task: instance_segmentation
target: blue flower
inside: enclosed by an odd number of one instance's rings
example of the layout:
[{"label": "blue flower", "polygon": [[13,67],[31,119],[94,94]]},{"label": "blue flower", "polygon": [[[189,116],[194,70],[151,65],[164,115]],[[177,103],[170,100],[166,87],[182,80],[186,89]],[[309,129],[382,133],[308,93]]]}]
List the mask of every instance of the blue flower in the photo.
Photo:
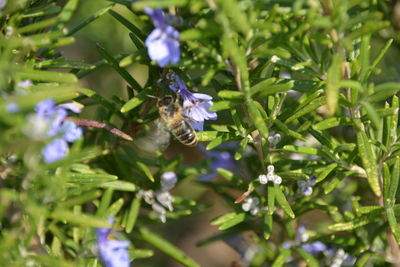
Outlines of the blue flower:
[{"label": "blue flower", "polygon": [[17,103],[13,102],[10,102],[6,104],[6,111],[10,113],[16,113],[20,111],[20,109]]},{"label": "blue flower", "polygon": [[217,120],[217,113],[210,111],[210,108],[213,104],[212,97],[206,94],[196,93],[191,93],[188,89],[185,83],[176,74],[172,74],[170,77],[172,83],[168,87],[183,97],[183,104],[184,114],[189,120],[194,129],[199,131],[203,131],[204,120]]},{"label": "blue flower", "polygon": [[296,239],[297,242],[303,242],[301,245],[302,248],[310,253],[314,255],[327,249],[327,246],[323,243],[319,241],[312,242],[310,243],[303,243],[305,242],[309,239],[309,235],[306,232],[306,228],[304,225],[300,225],[297,230]]},{"label": "blue flower", "polygon": [[51,99],[47,99],[42,101],[37,104],[35,109],[36,113],[37,116],[43,118],[47,119],[51,118],[51,117],[55,110],[56,106],[55,107],[55,102]]},{"label": "blue flower", "polygon": [[235,163],[236,163],[233,157],[229,152],[207,151],[206,150],[205,155],[207,157],[213,158],[213,160],[208,167],[208,169],[212,170],[213,172],[206,174],[200,176],[199,179],[202,180],[211,180],[218,176],[216,169],[221,168],[232,171],[235,167]]},{"label": "blue flower", "polygon": [[[130,258],[127,249],[130,243],[129,241],[113,240],[109,239],[109,235],[111,234],[111,228],[100,228],[96,229],[97,237],[97,243],[101,260],[102,260],[107,267],[130,267]],[[111,225],[113,222],[113,218],[112,217],[108,218]]]},{"label": "blue flower", "polygon": [[61,106],[56,106],[55,102],[51,99],[46,99],[37,104],[35,109],[36,113],[36,117],[43,120],[47,124],[47,128],[46,137],[58,137],[42,149],[42,154],[46,163],[51,163],[64,158],[68,150],[68,146],[67,142],[73,142],[79,139],[82,135],[82,129],[73,122],[69,120],[66,120],[67,114],[66,108]]},{"label": "blue flower", "polygon": [[68,145],[66,141],[60,138],[56,138],[58,139],[55,139],[44,147],[41,152],[44,158],[45,163],[50,163],[63,159],[66,155],[68,149]]},{"label": "blue flower", "polygon": [[327,249],[327,246],[323,243],[319,241],[317,241],[310,243],[302,244],[301,247],[308,252],[314,255],[324,251]]},{"label": "blue flower", "polygon": [[154,24],[155,28],[147,38],[145,41],[145,45],[147,46],[149,56],[152,60],[157,62],[160,67],[164,67],[168,64],[174,64],[178,63],[180,59],[179,36],[179,32],[172,27],[173,26],[168,25],[166,20],[163,14],[161,9],[156,9],[146,8],[145,13],[150,16]]},{"label": "blue flower", "polygon": [[68,120],[64,122],[62,126],[63,138],[68,142],[73,142],[78,140],[82,135],[82,128],[77,126],[75,123],[69,120]]}]

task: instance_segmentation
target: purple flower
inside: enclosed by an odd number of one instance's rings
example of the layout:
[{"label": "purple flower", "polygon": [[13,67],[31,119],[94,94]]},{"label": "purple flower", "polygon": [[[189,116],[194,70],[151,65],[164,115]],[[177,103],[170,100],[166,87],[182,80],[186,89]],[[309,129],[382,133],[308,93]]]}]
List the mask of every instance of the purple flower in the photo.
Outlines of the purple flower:
[{"label": "purple flower", "polygon": [[179,36],[179,32],[175,30],[172,26],[168,25],[166,20],[163,14],[161,9],[156,9],[146,8],[145,11],[146,14],[151,17],[155,28],[147,38],[145,41],[145,45],[147,46],[149,56],[152,60],[157,62],[160,67],[164,67],[168,64],[176,64],[180,59]]},{"label": "purple flower", "polygon": [[215,171],[219,168],[224,168],[224,169],[232,171],[235,167],[235,163],[236,163],[233,157],[229,152],[207,151],[205,153],[206,157],[209,157],[214,159],[208,167],[208,169],[214,171],[208,174],[201,175],[199,178],[201,180],[212,180],[219,174]]},{"label": "purple flower", "polygon": [[[323,243],[319,241],[315,241],[315,242],[301,244],[301,247],[305,250],[312,254],[316,254],[323,251],[327,249],[327,246]],[[308,234],[306,232],[306,228],[304,225],[300,225],[297,230],[296,239],[297,242],[307,242],[307,241],[309,238]]]},{"label": "purple flower", "polygon": [[51,163],[59,160],[65,157],[66,154],[68,149],[68,146],[66,141],[60,138],[56,138],[58,139],[55,139],[44,147],[41,152],[44,158],[45,163]]},{"label": "purple flower", "polygon": [[64,158],[68,150],[68,146],[67,142],[73,142],[79,139],[82,135],[82,129],[75,124],[73,121],[66,120],[67,112],[65,108],[60,106],[56,106],[54,101],[51,99],[46,99],[37,104],[35,109],[36,113],[36,117],[43,120],[47,124],[47,128],[46,137],[53,137],[57,136],[57,138],[55,139],[44,148],[42,150],[42,154],[46,163],[50,163]]},{"label": "purple flower", "polygon": [[[130,267],[130,260],[129,255],[127,249],[130,243],[129,241],[113,240],[108,239],[111,232],[111,228],[100,228],[96,229],[97,237],[97,243],[101,260],[102,260],[107,267]],[[112,224],[114,220],[111,216],[109,219],[110,224]]]},{"label": "purple flower", "polygon": [[204,120],[217,120],[217,112],[211,112],[210,108],[213,104],[212,97],[206,94],[195,93],[191,93],[188,89],[185,83],[175,74],[171,74],[170,78],[172,82],[169,86],[171,90],[172,90],[183,97],[183,105],[184,113],[195,130],[203,131]]},{"label": "purple flower", "polygon": [[314,255],[324,251],[327,249],[327,246],[323,243],[319,241],[318,241],[310,243],[302,244],[301,247],[308,252]]},{"label": "purple flower", "polygon": [[82,135],[82,128],[77,126],[75,123],[69,120],[67,120],[63,123],[62,127],[63,137],[67,142],[73,142],[79,139]]},{"label": "purple flower", "polygon": [[20,109],[17,103],[13,102],[10,102],[6,104],[6,111],[10,113],[16,113],[20,111]]},{"label": "purple flower", "polygon": [[35,110],[38,117],[47,119],[51,118],[51,117],[55,110],[56,106],[55,107],[55,102],[51,99],[47,99],[42,101],[37,104]]}]

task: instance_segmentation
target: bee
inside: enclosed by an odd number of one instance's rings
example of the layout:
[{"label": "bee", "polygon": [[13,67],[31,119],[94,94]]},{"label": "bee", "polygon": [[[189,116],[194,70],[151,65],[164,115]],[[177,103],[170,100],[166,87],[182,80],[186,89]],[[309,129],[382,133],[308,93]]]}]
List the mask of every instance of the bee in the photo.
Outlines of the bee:
[{"label": "bee", "polygon": [[158,98],[157,103],[157,107],[162,121],[165,123],[166,127],[176,138],[179,141],[183,144],[189,146],[196,146],[198,142],[197,136],[195,131],[191,125],[185,117],[183,113],[183,109],[179,102],[179,98],[177,97],[174,99],[171,95],[167,95],[161,98]]}]

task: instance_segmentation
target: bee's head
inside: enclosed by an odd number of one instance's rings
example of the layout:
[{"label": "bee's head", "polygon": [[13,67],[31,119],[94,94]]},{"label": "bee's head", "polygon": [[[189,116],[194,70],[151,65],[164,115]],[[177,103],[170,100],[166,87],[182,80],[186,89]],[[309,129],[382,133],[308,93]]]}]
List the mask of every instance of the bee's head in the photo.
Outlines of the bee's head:
[{"label": "bee's head", "polygon": [[166,95],[168,96],[164,96],[164,97],[159,99],[157,103],[157,106],[159,107],[168,106],[170,105],[174,102],[174,98],[170,95]]}]

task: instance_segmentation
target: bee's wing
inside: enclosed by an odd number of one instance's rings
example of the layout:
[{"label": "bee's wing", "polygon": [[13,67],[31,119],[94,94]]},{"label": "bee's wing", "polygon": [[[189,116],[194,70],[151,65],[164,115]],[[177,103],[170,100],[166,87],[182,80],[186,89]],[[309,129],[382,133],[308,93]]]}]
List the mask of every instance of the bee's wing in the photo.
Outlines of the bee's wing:
[{"label": "bee's wing", "polygon": [[169,146],[171,136],[169,132],[166,127],[165,123],[160,118],[153,121],[148,124],[149,128],[145,131],[145,135],[142,137],[134,140],[134,145],[139,148],[143,152],[152,154],[158,151],[163,151]]}]

